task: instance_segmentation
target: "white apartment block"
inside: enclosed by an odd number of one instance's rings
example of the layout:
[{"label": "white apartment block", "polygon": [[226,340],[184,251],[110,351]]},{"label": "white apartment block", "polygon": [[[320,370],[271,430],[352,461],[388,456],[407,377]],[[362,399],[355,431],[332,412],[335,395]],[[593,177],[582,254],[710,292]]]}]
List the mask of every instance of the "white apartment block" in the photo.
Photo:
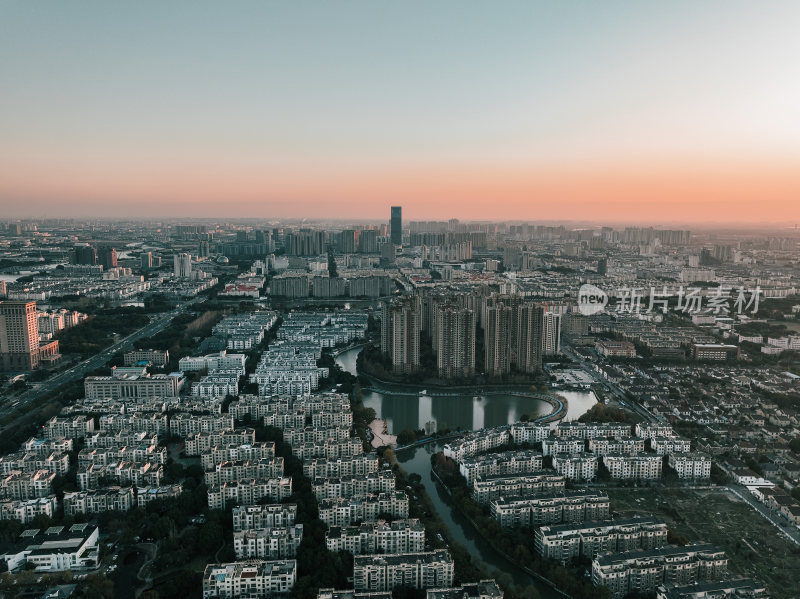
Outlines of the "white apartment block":
[{"label": "white apartment block", "polygon": [[330,440],[337,441],[341,441],[349,439],[351,430],[350,426],[339,426],[320,428],[311,426],[300,429],[293,429],[285,430],[283,435],[286,442],[293,446],[306,443],[322,443]]},{"label": "white apartment block", "polygon": [[302,411],[289,411],[285,412],[277,412],[263,416],[263,422],[264,426],[269,426],[283,430],[292,429],[301,429],[306,426],[307,418],[306,412]]},{"label": "white apartment block", "polygon": [[209,487],[207,492],[208,498],[208,504],[211,509],[224,509],[229,504],[249,504],[256,503],[262,499],[269,498],[273,501],[282,501],[289,498],[292,493],[292,477],[283,477],[271,479],[245,479],[237,481],[227,482]]},{"label": "white apartment block", "polygon": [[491,502],[490,507],[491,515],[504,527],[531,527],[568,522],[578,522],[604,520],[610,517],[610,503],[607,494],[598,491],[572,490],[551,494],[521,498],[500,498]]},{"label": "white apartment block", "polygon": [[244,479],[274,479],[283,477],[284,471],[284,457],[265,457],[253,460],[225,461],[218,464],[211,470],[206,471],[204,475],[206,485],[211,486]]},{"label": "white apartment block", "polygon": [[249,529],[233,532],[233,538],[234,548],[237,560],[244,560],[256,558],[267,559],[279,559],[295,557],[303,536],[303,524],[297,524],[290,526],[253,529]]},{"label": "white apartment block", "polygon": [[592,582],[597,586],[604,586],[610,589],[613,597],[617,599],[631,592],[649,593],[667,581],[679,585],[685,585],[720,579],[727,575],[727,559],[724,552],[711,545],[689,545],[682,547],[668,546],[657,549],[599,556],[592,561]]},{"label": "white apartment block", "polygon": [[638,550],[649,550],[665,546],[667,542],[667,526],[665,522],[651,517],[620,520],[609,522],[587,522],[579,525],[571,524],[544,526],[537,528],[534,535],[534,548],[537,555],[564,563],[576,557],[586,557],[593,559],[600,555]]},{"label": "white apartment block", "polygon": [[78,471],[77,479],[80,490],[87,490],[98,489],[106,485],[101,484],[101,479],[109,479],[117,481],[120,485],[129,483],[136,486],[159,486],[164,475],[164,468],[162,464],[145,462],[117,462],[104,465],[91,465]]},{"label": "white apartment block", "polygon": [[325,458],[330,459],[354,457],[363,453],[363,446],[361,440],[357,438],[350,438],[342,441],[327,440],[322,443],[309,442],[291,446],[293,455],[305,461],[306,460],[316,458]]},{"label": "white apartment block", "polygon": [[707,454],[696,452],[690,452],[688,453],[671,453],[668,458],[668,465],[676,471],[680,479],[710,479],[712,458]]},{"label": "white apartment block", "polygon": [[154,500],[173,498],[180,496],[183,491],[181,484],[157,486],[145,486],[136,488],[136,503],[138,507],[143,507]]},{"label": "white apartment block", "polygon": [[603,456],[602,460],[612,479],[655,480],[661,478],[663,467],[663,457],[656,455],[645,453],[641,453],[633,455],[627,455],[611,454]]},{"label": "white apartment block", "polygon": [[485,429],[467,434],[466,436],[459,440],[445,444],[443,448],[444,455],[449,458],[460,463],[465,459],[473,456],[479,453],[485,452],[507,444],[510,440],[509,429],[506,427],[496,427],[498,428]]},{"label": "white apartment block", "polygon": [[568,437],[560,436],[558,437],[550,437],[542,441],[542,454],[546,456],[558,454],[579,454],[585,451],[585,442],[584,438],[578,437]]},{"label": "white apartment block", "polygon": [[56,476],[56,473],[46,470],[41,470],[34,472],[25,472],[16,470],[0,478],[0,500],[27,500],[47,497],[54,494],[52,484]]},{"label": "white apartment block", "polygon": [[341,426],[352,427],[353,421],[353,415],[349,408],[345,411],[322,411],[311,413],[312,422],[312,426],[321,428],[336,427]]},{"label": "white apartment block", "polygon": [[105,465],[121,461],[134,462],[148,462],[160,464],[167,464],[167,450],[164,446],[143,444],[138,446],[108,447],[84,448],[78,454],[78,468],[86,467],[93,464],[100,465]]},{"label": "white apartment block", "polygon": [[238,371],[241,375],[245,374],[245,365],[247,356],[245,354],[229,353],[224,350],[218,353],[195,357],[184,357],[179,360],[179,370],[183,372],[193,372],[206,370],[209,372],[217,370],[231,370]]},{"label": "white apartment block", "polygon": [[208,564],[203,572],[203,599],[229,599],[233,598],[260,599],[267,599],[277,596],[287,596],[294,586],[297,578],[297,564],[295,560],[266,561],[262,560],[249,560],[244,562]]},{"label": "white apartment block", "polygon": [[152,434],[163,434],[169,432],[168,419],[166,414],[153,413],[153,414],[134,413],[130,415],[114,414],[105,414],[99,418],[99,428],[106,433],[118,431],[127,431],[140,432]]},{"label": "white apartment block", "polygon": [[418,519],[404,519],[390,522],[383,521],[362,523],[358,526],[346,527],[332,526],[326,535],[326,544],[329,551],[346,551],[354,555],[381,553],[405,553],[422,552],[425,548],[425,528]]},{"label": "white apartment block", "polygon": [[[86,448],[119,448],[131,445],[136,446],[141,445],[146,446],[159,445],[159,439],[158,434],[144,431],[137,431],[129,429],[121,430],[100,430],[84,437]],[[164,421],[165,430],[167,430],[167,422]]]},{"label": "white apartment block", "polygon": [[393,492],[354,496],[350,498],[324,499],[319,502],[319,517],[328,527],[335,526],[348,526],[358,521],[377,521],[380,514],[387,514],[394,518],[408,518],[409,512],[409,504],[408,497],[404,491],[393,491]]},{"label": "white apartment block", "polygon": [[44,436],[49,439],[58,438],[67,438],[72,439],[85,437],[89,433],[94,432],[94,420],[86,416],[78,416],[71,418],[67,418],[54,416],[44,425]]},{"label": "white apartment block", "polygon": [[251,443],[255,443],[255,429],[249,428],[232,429],[215,432],[204,432],[196,433],[187,437],[185,441],[185,454],[192,456],[202,455],[210,452],[215,446],[240,445]]},{"label": "white apartment block", "polygon": [[122,487],[116,486],[106,488],[65,493],[63,499],[64,513],[67,517],[79,514],[92,514],[109,511],[115,511],[126,512],[135,506],[134,492],[132,487]]},{"label": "white apartment block", "polygon": [[0,503],[0,519],[5,520],[15,519],[24,524],[29,522],[40,515],[45,515],[52,518],[56,512],[58,502],[55,494],[50,496],[26,500],[5,500]]},{"label": "white apartment block", "polygon": [[637,437],[651,439],[654,437],[674,437],[675,433],[671,426],[662,424],[648,423],[637,423],[635,426],[635,433]]},{"label": "white apartment block", "polygon": [[590,481],[596,478],[598,470],[598,456],[590,453],[571,454],[565,453],[558,453],[553,456],[553,469],[568,480],[575,481]]},{"label": "white apartment block", "polygon": [[374,454],[362,454],[347,458],[342,458],[332,459],[320,458],[304,461],[303,466],[304,474],[311,479],[318,477],[328,478],[343,477],[364,476],[378,471],[378,457]]},{"label": "white apartment block", "polygon": [[18,470],[27,473],[34,472],[40,470],[47,470],[59,474],[66,474],[69,469],[70,462],[68,453],[58,453],[54,452],[48,455],[41,455],[35,452],[17,452],[0,457],[0,474],[6,475]]},{"label": "white apartment block", "polygon": [[522,444],[527,443],[531,444],[542,441],[550,436],[550,426],[547,424],[538,424],[531,422],[517,422],[512,424],[510,433],[515,443]]},{"label": "white apartment block", "polygon": [[72,438],[61,437],[51,438],[42,438],[32,437],[23,444],[22,448],[25,452],[32,453],[41,456],[48,456],[53,453],[68,453],[74,448],[74,442]]},{"label": "white apartment block", "polygon": [[394,473],[390,470],[381,470],[367,475],[337,478],[315,478],[312,482],[313,492],[318,501],[322,499],[348,498],[357,495],[365,495],[370,493],[389,492],[395,490],[395,482]]},{"label": "white apartment block", "polygon": [[615,423],[598,423],[562,422],[555,429],[557,436],[564,437],[577,437],[585,439],[608,438],[619,439],[633,437],[631,425]]},{"label": "white apartment block", "polygon": [[294,525],[297,512],[297,504],[281,504],[236,505],[232,510],[234,532],[250,529],[288,527]]},{"label": "white apartment block", "polygon": [[523,450],[519,451],[512,451],[469,458],[459,464],[460,472],[470,486],[479,478],[486,478],[492,476],[523,474],[531,473],[541,470],[543,465],[543,458],[540,452],[532,450]]},{"label": "white apartment block", "polygon": [[164,397],[173,397],[179,395],[184,383],[185,379],[181,373],[173,373],[169,374],[141,375],[122,374],[114,376],[89,376],[84,379],[85,398],[90,399],[99,399],[108,398],[112,399],[131,398]]},{"label": "white apartment block", "polygon": [[512,476],[502,476],[476,479],[473,484],[473,497],[477,503],[487,504],[500,497],[515,497],[546,493],[552,493],[563,490],[565,486],[565,477],[550,471],[539,471],[541,472]]},{"label": "white apartment block", "polygon": [[660,436],[650,437],[651,448],[657,455],[668,455],[674,453],[688,453],[691,449],[691,443],[689,439],[687,439],[675,436],[670,437]]},{"label": "white apartment block", "polygon": [[641,438],[625,438],[619,439],[595,438],[588,441],[590,451],[596,455],[601,456],[612,454],[616,454],[631,455],[643,452],[645,451],[645,439]]},{"label": "white apartment block", "polygon": [[218,464],[228,461],[258,460],[264,458],[271,458],[275,457],[275,446],[274,442],[253,442],[255,443],[232,444],[214,446],[208,451],[201,454],[201,464],[205,470],[212,470]]},{"label": "white apartment block", "polygon": [[448,550],[442,549],[428,552],[385,555],[360,555],[354,557],[353,578],[355,590],[388,591],[400,586],[408,586],[419,589],[448,587],[453,585],[454,563]]},{"label": "white apartment block", "polygon": [[189,437],[198,433],[218,433],[228,429],[233,429],[234,425],[233,418],[230,414],[210,415],[200,415],[184,413],[179,413],[172,416],[169,421],[169,430],[171,434],[182,437]]}]

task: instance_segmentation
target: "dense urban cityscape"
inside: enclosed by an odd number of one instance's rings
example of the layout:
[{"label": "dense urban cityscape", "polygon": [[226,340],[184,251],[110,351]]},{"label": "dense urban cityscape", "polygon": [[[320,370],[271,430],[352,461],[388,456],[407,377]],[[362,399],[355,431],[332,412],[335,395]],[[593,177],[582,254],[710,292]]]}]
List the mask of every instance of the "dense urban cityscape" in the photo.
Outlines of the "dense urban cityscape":
[{"label": "dense urban cityscape", "polygon": [[2,364],[1,589],[7,596],[32,597],[54,588],[77,596],[374,598],[515,597],[787,598],[796,596],[800,537],[800,300],[797,230],[671,230],[666,228],[411,220],[395,205],[384,222],[135,221],[9,220],[0,227],[0,345]]},{"label": "dense urban cityscape", "polygon": [[797,0],[548,1],[202,0],[0,0],[0,599],[800,599],[800,51]]}]

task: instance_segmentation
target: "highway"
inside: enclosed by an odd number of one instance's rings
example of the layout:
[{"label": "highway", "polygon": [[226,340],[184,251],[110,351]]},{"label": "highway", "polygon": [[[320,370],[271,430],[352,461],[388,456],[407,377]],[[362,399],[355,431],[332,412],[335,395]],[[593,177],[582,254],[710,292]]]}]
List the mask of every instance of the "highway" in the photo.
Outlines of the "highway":
[{"label": "highway", "polygon": [[175,317],[185,312],[188,307],[194,304],[205,300],[205,297],[196,297],[172,310],[156,317],[147,325],[106,348],[93,356],[46,380],[34,388],[17,397],[9,404],[4,404],[0,410],[0,418],[27,405],[40,397],[52,392],[60,386],[71,381],[82,379],[89,372],[104,367],[114,354],[120,351],[131,349],[135,341],[145,337],[150,337],[166,328]]}]

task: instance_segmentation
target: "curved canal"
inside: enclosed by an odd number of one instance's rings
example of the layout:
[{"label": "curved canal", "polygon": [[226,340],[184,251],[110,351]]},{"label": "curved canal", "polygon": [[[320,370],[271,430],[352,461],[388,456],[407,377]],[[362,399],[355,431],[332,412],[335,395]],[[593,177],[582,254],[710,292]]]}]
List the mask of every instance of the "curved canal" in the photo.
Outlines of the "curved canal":
[{"label": "curved canal", "polygon": [[[545,401],[511,394],[494,393],[485,396],[459,395],[443,397],[431,397],[424,393],[420,395],[387,393],[371,390],[362,392],[364,404],[375,409],[377,416],[386,420],[389,433],[396,434],[405,429],[417,429],[435,426],[437,430],[460,428],[474,430],[516,422],[523,413],[535,418],[552,412],[552,406]],[[430,456],[442,450],[442,443],[433,443],[428,445],[398,452],[397,460],[407,472],[419,474],[440,518],[449,529],[453,540],[463,545],[474,559],[483,564],[489,573],[497,571],[511,575],[515,583],[522,586],[534,584],[543,599],[563,599],[562,595],[513,564],[483,541],[471,524],[460,512],[449,504],[445,491],[431,477]],[[597,402],[592,392],[558,391],[568,402],[567,418],[576,419]],[[356,374],[356,358],[362,348],[354,348],[339,355],[336,360],[343,370]]]}]

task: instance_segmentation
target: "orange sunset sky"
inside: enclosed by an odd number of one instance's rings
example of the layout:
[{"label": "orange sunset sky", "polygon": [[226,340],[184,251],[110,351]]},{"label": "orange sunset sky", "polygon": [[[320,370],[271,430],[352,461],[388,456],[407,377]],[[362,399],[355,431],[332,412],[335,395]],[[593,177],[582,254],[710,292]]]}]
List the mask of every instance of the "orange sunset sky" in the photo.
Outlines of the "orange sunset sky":
[{"label": "orange sunset sky", "polygon": [[501,220],[505,219],[664,223],[771,223],[790,227],[800,220],[800,114],[800,45],[796,41],[800,4],[728,2],[650,4],[636,2],[378,3],[354,0],[339,3],[183,2],[112,5],[102,2],[2,3],[0,16],[0,217],[294,217],[386,220],[389,205],[401,204],[407,219]]}]

